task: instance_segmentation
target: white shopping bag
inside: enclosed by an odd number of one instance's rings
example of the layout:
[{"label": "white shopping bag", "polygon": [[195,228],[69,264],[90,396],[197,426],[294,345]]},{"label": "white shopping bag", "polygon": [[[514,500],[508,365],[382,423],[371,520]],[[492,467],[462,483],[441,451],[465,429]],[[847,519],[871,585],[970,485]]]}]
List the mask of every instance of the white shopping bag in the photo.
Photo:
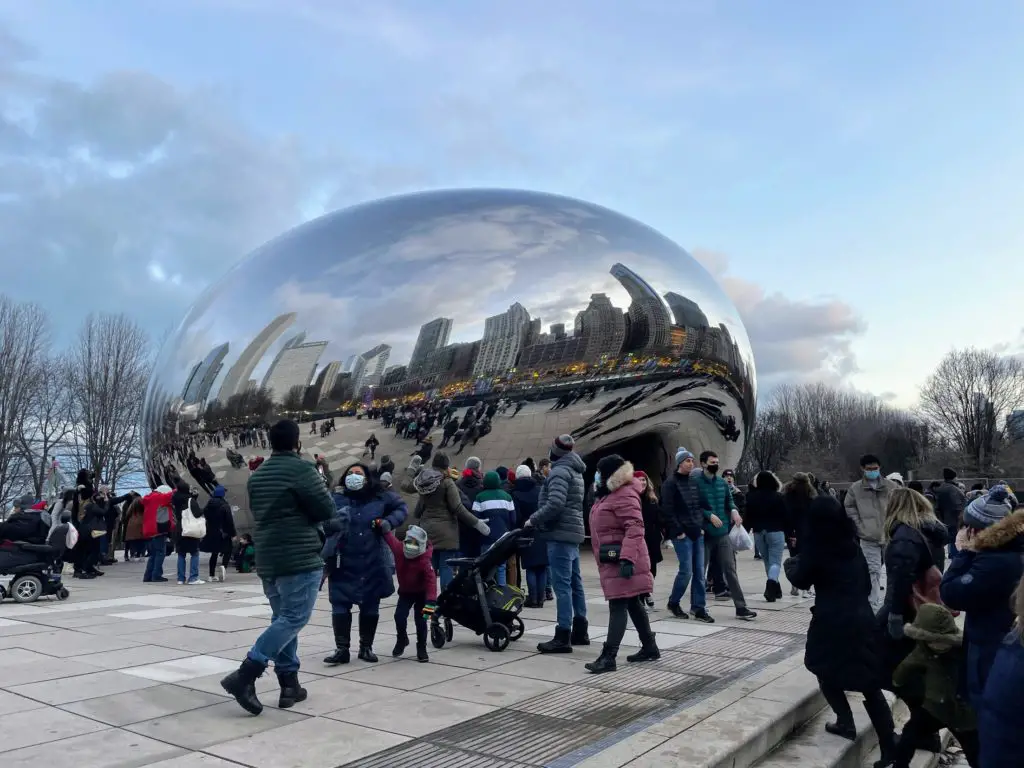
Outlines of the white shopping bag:
[{"label": "white shopping bag", "polygon": [[751,536],[742,525],[735,525],[729,533],[729,538],[734,550],[738,552],[747,551],[753,549],[754,543]]}]

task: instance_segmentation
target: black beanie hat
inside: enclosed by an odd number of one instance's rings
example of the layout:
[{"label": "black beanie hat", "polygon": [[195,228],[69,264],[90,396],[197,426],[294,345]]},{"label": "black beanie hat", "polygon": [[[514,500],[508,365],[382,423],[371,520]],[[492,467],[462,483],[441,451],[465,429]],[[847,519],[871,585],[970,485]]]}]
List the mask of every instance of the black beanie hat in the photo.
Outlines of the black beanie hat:
[{"label": "black beanie hat", "polygon": [[435,454],[434,455],[432,461],[432,468],[439,470],[447,470],[450,466],[450,460],[446,453],[440,452]]},{"label": "black beanie hat", "polygon": [[597,464],[597,469],[601,476],[602,486],[606,483],[608,478],[612,476],[615,472],[625,464],[625,460],[620,456],[616,454],[603,457]]},{"label": "black beanie hat", "polygon": [[943,468],[943,477],[945,481],[950,482],[954,480],[957,476],[956,471],[951,468]]}]

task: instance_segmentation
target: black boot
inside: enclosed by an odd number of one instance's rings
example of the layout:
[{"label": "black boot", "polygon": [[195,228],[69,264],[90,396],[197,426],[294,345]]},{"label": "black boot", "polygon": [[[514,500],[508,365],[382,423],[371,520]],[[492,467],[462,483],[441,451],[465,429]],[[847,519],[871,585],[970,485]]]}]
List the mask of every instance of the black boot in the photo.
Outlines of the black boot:
[{"label": "black boot", "polygon": [[280,687],[279,706],[280,709],[287,709],[302,701],[306,700],[308,694],[306,690],[299,684],[297,672],[279,672],[277,675]]},{"label": "black boot", "polygon": [[570,640],[571,634],[570,630],[556,627],[554,637],[552,640],[544,642],[538,644],[537,648],[540,653],[572,653],[572,646]]},{"label": "black boot", "polygon": [[590,641],[588,633],[589,624],[586,618],[577,616],[573,618],[570,640],[572,646],[583,646],[590,645]]},{"label": "black boot", "polygon": [[597,674],[616,671],[617,667],[616,662],[616,655],[618,650],[618,646],[612,646],[605,642],[601,653],[597,659],[593,662],[585,664],[585,668],[593,674]]},{"label": "black boot", "polygon": [[333,666],[350,663],[350,640],[352,620],[351,612],[345,614],[332,614],[332,624],[336,648],[335,652],[322,660],[325,664]]},{"label": "black boot", "polygon": [[656,635],[651,629],[649,616],[646,610],[637,603],[631,602],[628,607],[629,615],[635,627],[641,642],[641,651],[627,656],[627,662],[633,663],[659,660],[661,655],[656,643]]},{"label": "black boot", "polygon": [[764,597],[767,602],[775,602],[777,598],[776,595],[776,588],[779,586],[777,581],[769,579],[766,582]]},{"label": "black boot", "polygon": [[359,647],[358,658],[369,663],[378,663],[378,658],[374,653],[372,647],[379,619],[379,615],[366,615],[361,611],[359,615]]},{"label": "black boot", "polygon": [[874,729],[878,737],[880,752],[880,758],[875,764],[876,768],[884,768],[896,762],[897,754],[895,727],[890,706],[883,695],[879,694],[865,698],[864,705]]},{"label": "black boot", "polygon": [[237,670],[231,673],[221,680],[221,686],[228,693],[233,696],[240,706],[252,715],[262,714],[263,706],[256,695],[255,682],[265,672],[265,666],[246,658]]},{"label": "black boot", "polygon": [[393,657],[401,657],[409,644],[409,640],[406,627],[397,627],[397,639],[392,654]]},{"label": "black boot", "polygon": [[419,639],[418,637],[416,645],[416,651],[417,661],[423,663],[429,662],[429,656],[427,651],[426,638]]},{"label": "black boot", "polygon": [[835,722],[826,723],[825,730],[829,733],[851,741],[855,741],[857,737],[857,732],[855,724],[852,721],[848,722],[838,720]]}]

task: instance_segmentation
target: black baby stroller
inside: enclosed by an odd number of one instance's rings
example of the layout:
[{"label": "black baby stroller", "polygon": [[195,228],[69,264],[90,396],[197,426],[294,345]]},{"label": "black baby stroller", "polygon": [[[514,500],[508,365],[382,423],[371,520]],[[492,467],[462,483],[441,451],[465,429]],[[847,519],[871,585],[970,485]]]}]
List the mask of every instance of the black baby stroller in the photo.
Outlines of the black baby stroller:
[{"label": "black baby stroller", "polygon": [[526,629],[520,616],[525,597],[523,591],[513,586],[500,586],[494,581],[495,570],[517,552],[520,540],[526,535],[523,530],[512,530],[500,537],[487,552],[475,558],[460,558],[448,560],[448,565],[458,570],[453,580],[438,596],[436,610],[431,621],[431,641],[435,648],[442,648],[453,636],[453,621],[483,636],[485,646],[493,652],[503,651],[510,643],[522,637]]},{"label": "black baby stroller", "polygon": [[61,578],[61,574],[69,524],[64,523],[55,527],[49,534],[46,544],[8,541],[0,542],[0,579],[11,577],[6,587],[0,584],[0,600],[10,597],[20,603],[31,603],[43,596],[53,595],[59,600],[64,600],[70,595]]}]

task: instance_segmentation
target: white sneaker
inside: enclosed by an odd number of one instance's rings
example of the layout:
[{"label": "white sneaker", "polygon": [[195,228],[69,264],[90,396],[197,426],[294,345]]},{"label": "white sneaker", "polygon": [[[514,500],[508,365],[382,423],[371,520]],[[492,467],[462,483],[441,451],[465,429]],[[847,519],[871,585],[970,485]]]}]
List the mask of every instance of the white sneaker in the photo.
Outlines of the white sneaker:
[{"label": "white sneaker", "polygon": [[226,575],[226,570],[225,566],[221,565],[217,567],[217,580],[224,583]]},{"label": "white sneaker", "polygon": [[192,581],[188,582],[189,585],[202,585],[206,583],[203,579],[197,579]]},{"label": "white sneaker", "polygon": [[180,586],[185,585],[185,582],[180,580],[176,583]]}]

